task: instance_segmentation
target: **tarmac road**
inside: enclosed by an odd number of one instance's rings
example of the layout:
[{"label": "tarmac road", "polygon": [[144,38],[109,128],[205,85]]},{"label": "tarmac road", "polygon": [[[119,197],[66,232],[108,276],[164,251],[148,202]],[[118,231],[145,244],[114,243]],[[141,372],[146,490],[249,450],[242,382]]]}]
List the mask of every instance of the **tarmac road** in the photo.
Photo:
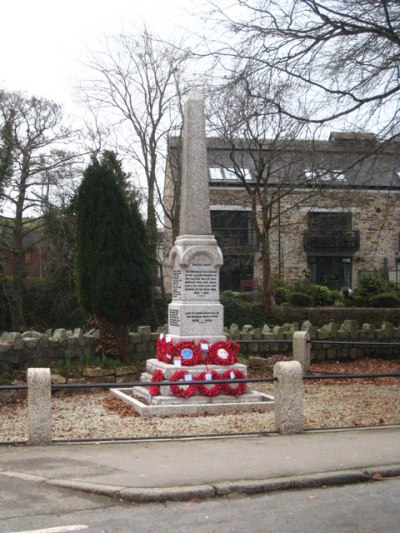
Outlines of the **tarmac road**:
[{"label": "tarmac road", "polygon": [[326,533],[353,533],[359,531],[365,533],[381,531],[387,533],[398,533],[400,520],[400,479],[395,479],[335,487],[278,492],[259,495],[212,499],[200,501],[135,504],[120,503],[108,498],[80,493],[54,487],[38,486],[31,482],[14,479],[1,487],[0,533],[32,532],[57,533],[84,531],[89,533],[118,532],[206,533],[231,533],[250,531],[254,533],[318,533],[322,531]]}]

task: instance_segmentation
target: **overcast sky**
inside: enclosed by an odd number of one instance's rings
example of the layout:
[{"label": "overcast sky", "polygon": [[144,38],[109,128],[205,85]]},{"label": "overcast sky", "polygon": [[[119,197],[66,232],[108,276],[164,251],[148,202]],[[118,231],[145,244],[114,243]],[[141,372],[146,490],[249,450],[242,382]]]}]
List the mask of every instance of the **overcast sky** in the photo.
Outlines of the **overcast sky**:
[{"label": "overcast sky", "polygon": [[133,27],[142,28],[144,23],[150,29],[167,36],[182,31],[185,26],[193,24],[190,14],[194,5],[199,4],[190,0],[69,0],[65,2],[57,0],[2,0],[1,6],[0,57],[0,89],[25,91],[29,95],[33,95],[45,97],[65,105],[67,111],[73,99],[73,87],[80,76],[84,76],[84,68],[81,64],[88,55],[88,49],[99,49],[104,34],[114,34],[123,30],[128,31]]}]

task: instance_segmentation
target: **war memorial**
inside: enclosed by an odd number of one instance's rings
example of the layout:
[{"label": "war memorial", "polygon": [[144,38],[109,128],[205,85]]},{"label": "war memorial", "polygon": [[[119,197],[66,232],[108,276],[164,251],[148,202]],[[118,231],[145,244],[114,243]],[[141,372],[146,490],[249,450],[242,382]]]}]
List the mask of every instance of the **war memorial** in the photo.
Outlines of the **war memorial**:
[{"label": "war memorial", "polygon": [[[168,309],[168,333],[159,335],[156,348],[156,358],[146,360],[146,370],[141,377],[141,381],[153,385],[140,387],[112,389],[111,393],[131,405],[143,416],[159,416],[209,414],[256,409],[266,411],[273,408],[273,397],[254,391],[248,383],[237,381],[247,377],[247,366],[236,362],[240,345],[225,338],[223,326],[223,307],[219,300],[219,270],[223,263],[222,253],[215,238],[211,233],[205,124],[203,96],[193,87],[185,104],[182,146],[182,171],[180,221],[180,232],[169,255],[169,260],[172,271],[172,301]],[[205,383],[213,380],[231,380],[230,383]],[[164,381],[176,382],[175,385],[157,385]]]}]

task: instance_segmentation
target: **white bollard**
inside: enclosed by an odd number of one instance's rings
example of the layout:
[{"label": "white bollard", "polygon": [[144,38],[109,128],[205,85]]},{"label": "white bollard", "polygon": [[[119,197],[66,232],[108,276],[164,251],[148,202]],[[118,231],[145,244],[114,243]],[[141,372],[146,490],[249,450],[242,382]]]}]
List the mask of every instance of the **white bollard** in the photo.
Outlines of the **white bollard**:
[{"label": "white bollard", "polygon": [[44,445],[51,444],[52,440],[51,400],[51,376],[49,368],[30,368],[27,373],[28,393],[28,423],[29,445]]},{"label": "white bollard", "polygon": [[277,379],[274,384],[275,408],[275,430],[282,434],[299,433],[303,431],[304,427],[303,405],[304,401],[303,374],[301,364],[297,361],[287,361],[285,362],[279,362],[274,365],[274,375]]},{"label": "white bollard", "polygon": [[310,351],[311,345],[310,340],[310,336],[309,332],[305,331],[296,331],[293,335],[293,361],[298,361],[301,365],[304,375],[309,370],[310,364]]}]

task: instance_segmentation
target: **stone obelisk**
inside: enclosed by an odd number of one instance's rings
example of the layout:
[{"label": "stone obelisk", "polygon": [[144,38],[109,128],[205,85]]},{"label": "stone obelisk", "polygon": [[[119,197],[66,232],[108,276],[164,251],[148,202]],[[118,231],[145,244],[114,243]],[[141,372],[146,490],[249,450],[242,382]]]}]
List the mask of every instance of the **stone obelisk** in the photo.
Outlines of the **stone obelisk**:
[{"label": "stone obelisk", "polygon": [[225,339],[223,332],[223,307],[219,301],[219,270],[223,263],[222,253],[211,231],[209,196],[209,180],[203,96],[195,87],[191,89],[184,111],[182,154],[182,171],[180,221],[180,232],[170,253],[169,259],[172,270],[172,302],[169,306],[168,319],[168,331],[173,341],[188,340],[198,341],[204,339],[211,343]]}]

